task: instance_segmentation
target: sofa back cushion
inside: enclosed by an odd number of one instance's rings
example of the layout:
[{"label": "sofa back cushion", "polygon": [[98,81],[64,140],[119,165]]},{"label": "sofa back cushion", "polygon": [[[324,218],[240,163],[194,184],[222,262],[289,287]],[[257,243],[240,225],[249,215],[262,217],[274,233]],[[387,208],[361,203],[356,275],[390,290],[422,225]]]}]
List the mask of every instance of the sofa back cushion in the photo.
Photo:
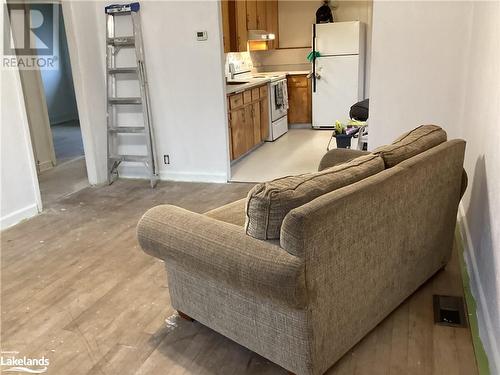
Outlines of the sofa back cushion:
[{"label": "sofa back cushion", "polygon": [[324,194],[353,183],[384,170],[384,162],[380,156],[371,154],[359,157],[347,163],[338,165],[319,172],[281,178],[268,182],[256,185],[247,195],[245,229],[247,234],[255,238],[265,240],[279,239],[281,226],[284,219],[288,212]]},{"label": "sofa back cushion", "polygon": [[392,167],[403,161],[440,144],[447,140],[447,134],[441,127],[434,125],[422,125],[404,134],[398,138],[390,145],[382,146],[374,150],[373,153],[381,156],[384,160],[386,168]]}]

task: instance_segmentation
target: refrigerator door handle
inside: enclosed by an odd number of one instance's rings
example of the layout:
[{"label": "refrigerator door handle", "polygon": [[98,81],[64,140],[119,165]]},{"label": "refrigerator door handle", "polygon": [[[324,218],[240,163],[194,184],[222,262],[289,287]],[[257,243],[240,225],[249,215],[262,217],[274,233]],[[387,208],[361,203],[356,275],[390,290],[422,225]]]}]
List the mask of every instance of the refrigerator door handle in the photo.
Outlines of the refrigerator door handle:
[{"label": "refrigerator door handle", "polygon": [[312,45],[313,58],[312,61],[312,71],[313,85],[312,89],[314,94],[316,91],[316,49],[316,23],[314,23],[313,26]]}]

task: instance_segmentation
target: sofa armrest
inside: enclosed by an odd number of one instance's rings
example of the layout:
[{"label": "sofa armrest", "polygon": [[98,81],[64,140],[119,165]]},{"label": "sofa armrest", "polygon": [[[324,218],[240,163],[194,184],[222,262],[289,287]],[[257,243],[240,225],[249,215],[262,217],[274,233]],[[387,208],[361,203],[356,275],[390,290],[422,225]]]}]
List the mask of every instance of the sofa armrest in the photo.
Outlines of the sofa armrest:
[{"label": "sofa armrest", "polygon": [[351,160],[364,155],[371,154],[367,151],[356,150],[352,149],[336,148],[329,151],[323,156],[318,167],[318,171],[321,171],[327,168],[333,167],[333,166],[344,163]]},{"label": "sofa armrest", "polygon": [[161,205],[153,208],[146,212],[138,224],[137,231],[139,243],[145,252],[175,266],[181,267],[189,272],[194,272],[233,288],[258,296],[265,297],[295,307],[304,307],[306,298],[303,261],[287,252],[279,246],[255,239],[245,234],[242,227],[227,223],[171,205]]}]

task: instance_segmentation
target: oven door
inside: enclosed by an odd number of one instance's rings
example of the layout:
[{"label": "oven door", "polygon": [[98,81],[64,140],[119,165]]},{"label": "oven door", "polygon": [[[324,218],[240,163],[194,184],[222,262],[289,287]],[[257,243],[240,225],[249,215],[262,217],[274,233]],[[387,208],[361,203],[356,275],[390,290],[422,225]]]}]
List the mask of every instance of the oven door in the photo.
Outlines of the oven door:
[{"label": "oven door", "polygon": [[[288,105],[287,86],[286,80],[281,80],[281,81],[271,82],[270,86],[271,90],[271,118],[273,122],[281,118],[287,114]],[[279,93],[280,87],[282,92],[281,97],[282,98],[280,103],[278,103]],[[280,82],[281,82],[281,86],[280,86]]]}]

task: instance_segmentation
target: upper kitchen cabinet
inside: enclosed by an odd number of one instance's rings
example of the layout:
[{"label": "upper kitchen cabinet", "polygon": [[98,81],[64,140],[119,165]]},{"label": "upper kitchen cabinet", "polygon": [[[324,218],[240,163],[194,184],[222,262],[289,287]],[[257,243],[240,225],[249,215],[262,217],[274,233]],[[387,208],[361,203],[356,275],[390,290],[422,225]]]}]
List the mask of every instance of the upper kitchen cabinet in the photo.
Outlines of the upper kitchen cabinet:
[{"label": "upper kitchen cabinet", "polygon": [[[221,5],[223,29],[224,52],[241,52],[249,50],[265,50],[277,48],[278,18],[278,4],[277,0],[262,1],[256,0],[222,0]],[[275,34],[275,40],[260,39],[261,36],[266,36],[269,34]]]},{"label": "upper kitchen cabinet", "polygon": [[264,2],[266,6],[266,26],[267,24],[266,30],[270,33],[275,34],[275,39],[268,42],[268,49],[278,49],[279,38],[278,15],[278,0],[269,0]]},{"label": "upper kitchen cabinet", "polygon": [[247,51],[247,40],[248,42],[246,5],[245,1],[233,0],[221,0],[221,7],[223,30],[224,52],[240,52]]},{"label": "upper kitchen cabinet", "polygon": [[247,25],[247,30],[267,30],[267,5],[268,1],[247,0],[246,3]]}]

